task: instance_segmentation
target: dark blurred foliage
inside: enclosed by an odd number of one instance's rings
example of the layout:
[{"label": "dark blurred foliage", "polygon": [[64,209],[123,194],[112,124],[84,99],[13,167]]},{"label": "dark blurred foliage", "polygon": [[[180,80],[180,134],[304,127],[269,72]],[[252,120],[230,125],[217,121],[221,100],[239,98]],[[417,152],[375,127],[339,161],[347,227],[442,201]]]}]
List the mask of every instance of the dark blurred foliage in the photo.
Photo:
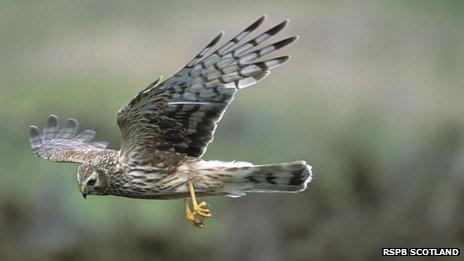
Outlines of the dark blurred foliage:
[{"label": "dark blurred foliage", "polygon": [[[309,260],[373,260],[378,258],[381,247],[459,247],[464,251],[464,188],[464,6],[462,1],[255,1],[158,1],[1,1],[0,6],[0,253],[2,260],[95,260],[144,260]],[[78,191],[75,179],[76,166],[43,161],[31,155],[27,137],[29,124],[42,124],[50,113],[79,119],[82,128],[96,129],[99,140],[108,140],[113,148],[119,147],[119,133],[115,121],[116,112],[143,87],[161,74],[169,76],[178,70],[219,31],[226,30],[231,37],[265,12],[269,15],[268,27],[286,18],[292,19],[289,27],[279,39],[296,34],[301,36],[299,42],[282,52],[292,54],[291,60],[258,85],[240,92],[226,114],[205,157],[220,160],[247,160],[258,164],[305,159],[315,167],[316,177],[308,190],[299,194],[254,194],[240,199],[209,198],[214,216],[202,231],[184,221],[182,201],[149,201],[109,197],[92,197],[84,201]]]}]

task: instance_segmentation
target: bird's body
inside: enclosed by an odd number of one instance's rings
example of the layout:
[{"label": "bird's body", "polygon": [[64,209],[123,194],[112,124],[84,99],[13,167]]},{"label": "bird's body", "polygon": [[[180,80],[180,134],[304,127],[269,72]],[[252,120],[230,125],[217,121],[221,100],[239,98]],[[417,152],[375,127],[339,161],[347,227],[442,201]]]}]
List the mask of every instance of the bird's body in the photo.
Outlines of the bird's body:
[{"label": "bird's body", "polygon": [[89,129],[77,135],[77,121],[69,118],[64,127],[60,128],[58,118],[51,114],[42,133],[35,126],[31,126],[30,142],[33,149],[33,153],[45,159],[60,162],[73,162],[81,164],[78,169],[78,182],[83,195],[113,195],[133,198],[156,199],[171,199],[192,197],[193,213],[186,204],[187,218],[199,227],[203,225],[202,217],[211,216],[204,203],[197,203],[194,195],[203,196],[225,195],[235,197],[243,196],[248,192],[296,192],[304,190],[311,179],[311,167],[303,161],[264,165],[256,165],[246,162],[205,161],[201,158],[212,139],[218,122],[238,90],[254,84],[268,76],[271,69],[280,65],[287,61],[290,57],[284,56],[262,61],[256,60],[295,41],[298,37],[292,37],[255,50],[262,42],[276,34],[284,28],[288,21],[279,24],[245,43],[240,42],[265,21],[263,16],[234,38],[212,53],[207,54],[222,36],[222,32],[177,74],[162,83],[160,78],[138,93],[129,104],[119,111],[117,120],[122,136],[121,150],[106,149],[107,142],[92,142],[95,132]]},{"label": "bird's body", "polygon": [[[138,156],[132,155],[130,161],[125,165],[120,164],[119,151],[108,149],[79,167],[82,172],[86,172],[88,168],[96,166],[107,171],[100,172],[100,181],[106,185],[95,188],[94,195],[108,195],[146,199],[172,199],[189,197],[188,181],[194,181],[195,192],[200,196],[216,196],[225,195],[235,197],[242,196],[246,191],[251,192],[256,189],[256,184],[269,184],[268,190],[279,191],[275,188],[277,176],[272,176],[282,170],[294,171],[295,177],[302,174],[302,178],[287,183],[287,191],[297,191],[303,189],[305,180],[304,172],[308,166],[302,161],[290,163],[276,164],[256,166],[247,162],[235,162],[205,161],[200,159],[179,154],[174,154],[156,150],[153,154],[158,157],[152,161],[137,160]],[[279,189],[285,191],[282,185]]]}]

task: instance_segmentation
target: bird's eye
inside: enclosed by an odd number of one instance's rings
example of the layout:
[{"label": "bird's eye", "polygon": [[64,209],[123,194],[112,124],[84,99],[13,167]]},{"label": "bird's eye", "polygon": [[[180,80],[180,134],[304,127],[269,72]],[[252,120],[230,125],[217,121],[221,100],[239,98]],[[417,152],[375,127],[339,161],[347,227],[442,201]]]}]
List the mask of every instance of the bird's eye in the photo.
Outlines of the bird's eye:
[{"label": "bird's eye", "polygon": [[90,186],[91,186],[95,185],[96,181],[96,179],[91,179],[87,181],[87,185]]}]

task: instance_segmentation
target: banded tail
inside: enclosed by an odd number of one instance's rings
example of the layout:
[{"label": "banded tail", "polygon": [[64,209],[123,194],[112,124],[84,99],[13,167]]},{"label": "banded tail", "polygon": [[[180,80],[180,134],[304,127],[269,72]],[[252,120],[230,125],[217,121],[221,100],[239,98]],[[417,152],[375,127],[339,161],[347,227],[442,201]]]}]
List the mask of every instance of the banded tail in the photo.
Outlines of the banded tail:
[{"label": "banded tail", "polygon": [[[299,161],[284,163],[261,165],[256,165],[246,162],[233,162],[203,161],[203,167],[200,175],[206,179],[211,178],[211,180],[220,180],[221,185],[217,192],[233,197],[239,197],[244,195],[249,192],[261,192],[265,193],[280,192],[297,192],[304,191],[312,178],[312,167],[304,161]],[[205,186],[210,188],[218,186],[220,184],[210,184],[205,180],[204,184],[199,185],[199,187]],[[211,166],[211,168],[206,168],[205,164]]]}]

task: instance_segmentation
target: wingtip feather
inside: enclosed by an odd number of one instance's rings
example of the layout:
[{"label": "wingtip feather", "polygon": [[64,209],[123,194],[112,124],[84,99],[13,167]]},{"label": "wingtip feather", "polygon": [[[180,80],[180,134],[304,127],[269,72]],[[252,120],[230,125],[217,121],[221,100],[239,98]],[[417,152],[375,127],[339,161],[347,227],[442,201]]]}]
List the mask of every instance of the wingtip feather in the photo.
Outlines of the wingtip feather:
[{"label": "wingtip feather", "polygon": [[36,147],[42,144],[42,139],[40,133],[40,131],[38,127],[34,125],[30,125],[30,144],[32,148]]},{"label": "wingtip feather", "polygon": [[51,139],[55,138],[58,132],[59,128],[59,119],[56,115],[52,114],[50,114],[44,126],[43,131],[43,138],[46,139]]},{"label": "wingtip feather", "polygon": [[267,14],[265,14],[262,16],[254,22],[243,31],[252,31],[259,27],[267,18]]}]

